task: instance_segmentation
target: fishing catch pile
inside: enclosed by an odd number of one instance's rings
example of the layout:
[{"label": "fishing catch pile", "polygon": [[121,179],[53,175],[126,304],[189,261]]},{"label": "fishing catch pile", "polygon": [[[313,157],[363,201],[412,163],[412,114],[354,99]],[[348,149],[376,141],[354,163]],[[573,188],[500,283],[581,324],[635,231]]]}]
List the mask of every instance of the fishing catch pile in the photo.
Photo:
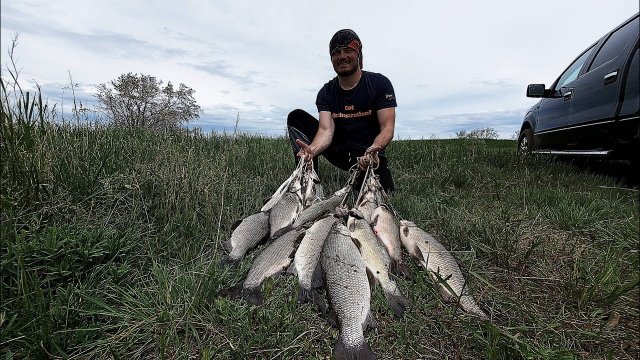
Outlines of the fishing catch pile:
[{"label": "fishing catch pile", "polygon": [[372,289],[377,285],[383,292],[390,308],[396,316],[401,317],[410,304],[394,280],[394,276],[413,277],[403,260],[402,247],[423,268],[446,300],[454,302],[465,312],[483,319],[489,319],[468,292],[462,272],[452,254],[432,236],[410,221],[399,219],[380,183],[373,167],[368,166],[353,207],[348,208],[345,203],[355,184],[359,169],[354,169],[345,187],[325,199],[320,181],[311,164],[300,160],[298,166],[258,212],[236,222],[232,227],[231,236],[225,244],[228,254],[221,262],[225,265],[233,265],[259,244],[266,240],[267,244],[254,259],[244,281],[232,288],[221,291],[221,295],[245,299],[249,304],[258,305],[264,301],[261,286],[266,279],[286,271],[297,276],[300,289],[299,301],[316,303],[322,313],[328,313],[329,322],[339,328],[339,339],[334,349],[335,359],[375,359],[374,354],[365,339],[365,329],[377,326],[370,307]]}]

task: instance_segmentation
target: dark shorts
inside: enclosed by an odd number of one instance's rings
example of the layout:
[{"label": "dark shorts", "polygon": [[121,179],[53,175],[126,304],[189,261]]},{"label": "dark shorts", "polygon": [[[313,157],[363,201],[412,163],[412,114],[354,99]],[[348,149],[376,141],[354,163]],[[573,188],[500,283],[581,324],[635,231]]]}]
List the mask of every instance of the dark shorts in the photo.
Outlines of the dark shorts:
[{"label": "dark shorts", "polygon": [[[289,138],[291,143],[296,164],[299,159],[295,156],[300,149],[294,140],[299,139],[308,144],[314,139],[319,127],[319,121],[314,117],[302,109],[297,109],[289,113],[287,120],[287,126]],[[363,155],[366,149],[370,144],[366,146],[348,141],[334,141],[319,155],[325,157],[333,165],[343,170],[347,171],[353,167],[357,162],[357,158]],[[392,192],[395,188],[391,173],[388,167],[388,160],[385,154],[379,154],[380,164],[375,173],[379,176],[381,184],[387,193]],[[314,157],[314,169],[318,172],[317,157]],[[356,183],[356,186],[362,181],[363,172]]]}]

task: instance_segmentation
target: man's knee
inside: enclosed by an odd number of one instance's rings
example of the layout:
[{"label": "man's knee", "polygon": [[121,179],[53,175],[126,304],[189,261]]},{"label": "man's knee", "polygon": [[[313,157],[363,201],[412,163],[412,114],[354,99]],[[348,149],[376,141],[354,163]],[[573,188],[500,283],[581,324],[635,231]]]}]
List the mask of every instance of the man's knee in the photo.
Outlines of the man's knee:
[{"label": "man's knee", "polygon": [[301,109],[295,109],[288,114],[287,121],[287,125],[291,126],[293,125],[294,126],[300,123],[300,121],[306,117],[312,116],[305,111]]}]

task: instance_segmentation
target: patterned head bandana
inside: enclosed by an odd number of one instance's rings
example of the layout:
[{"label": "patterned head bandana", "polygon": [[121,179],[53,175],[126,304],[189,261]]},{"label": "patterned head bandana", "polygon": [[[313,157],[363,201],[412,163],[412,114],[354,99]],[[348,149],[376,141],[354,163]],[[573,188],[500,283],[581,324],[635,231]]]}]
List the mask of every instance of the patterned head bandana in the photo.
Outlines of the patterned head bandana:
[{"label": "patterned head bandana", "polygon": [[362,44],[357,34],[353,30],[349,29],[342,29],[335,33],[331,40],[329,45],[330,55],[333,54],[334,51],[343,47],[347,47],[351,48],[356,51],[359,55],[360,66],[362,69]]}]

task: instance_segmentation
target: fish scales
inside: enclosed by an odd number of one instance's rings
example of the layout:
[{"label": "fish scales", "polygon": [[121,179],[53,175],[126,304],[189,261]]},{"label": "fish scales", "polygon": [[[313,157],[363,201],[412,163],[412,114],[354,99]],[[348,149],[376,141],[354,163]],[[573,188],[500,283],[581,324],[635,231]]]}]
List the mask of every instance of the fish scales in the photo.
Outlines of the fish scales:
[{"label": "fish scales", "polygon": [[311,166],[306,172],[303,180],[304,186],[304,206],[306,207],[321,199],[321,194],[316,193],[316,184],[320,184],[320,179]]},{"label": "fish scales", "polygon": [[295,193],[291,192],[287,192],[283,196],[273,207],[269,212],[270,232],[272,238],[277,231],[292,224],[302,209],[302,204],[299,196]]},{"label": "fish scales", "polygon": [[331,197],[313,204],[300,212],[300,213],[291,227],[297,227],[305,224],[309,222],[314,221],[324,215],[335,210],[341,203],[345,196],[349,191],[351,187],[348,186],[335,192]]},{"label": "fish scales", "polygon": [[245,255],[247,251],[255,247],[260,241],[268,236],[269,232],[269,215],[263,212],[258,212],[260,213],[253,214],[243,219],[236,224],[229,239],[225,245],[229,251],[228,259],[225,259],[229,262],[234,262],[239,260]]},{"label": "fish scales", "polygon": [[357,207],[357,210],[361,212],[366,220],[370,223],[373,219],[373,214],[378,205],[375,201],[364,198]]},{"label": "fish scales", "polygon": [[366,266],[357,247],[353,242],[346,227],[341,223],[335,223],[326,239],[321,255],[321,262],[325,278],[325,286],[331,306],[337,317],[340,331],[340,337],[335,349],[335,358],[375,358],[364,338],[364,330],[367,324],[373,324],[373,319],[370,310],[370,301],[371,297],[369,281],[366,271]]},{"label": "fish scales", "polygon": [[280,236],[262,250],[256,257],[242,285],[244,296],[249,303],[261,303],[262,295],[261,297],[260,286],[264,280],[281,272],[287,268],[291,262],[297,245],[304,232],[304,228],[297,230],[293,230]]},{"label": "fish scales", "polygon": [[362,218],[362,214],[353,209],[348,219],[347,226],[352,237],[357,240],[360,245],[359,250],[366,265],[369,270],[383,290],[388,303],[394,313],[398,316],[402,316],[409,303],[407,299],[402,295],[398,286],[394,280],[389,277],[389,271],[391,260],[384,247],[377,239],[373,230],[366,220]]},{"label": "fish scales", "polygon": [[391,259],[391,271],[396,274],[405,276],[410,278],[412,276],[409,270],[403,262],[402,257],[402,247],[401,243],[399,225],[393,212],[385,205],[381,205],[376,208],[372,216],[372,225],[377,237],[384,245]]}]

